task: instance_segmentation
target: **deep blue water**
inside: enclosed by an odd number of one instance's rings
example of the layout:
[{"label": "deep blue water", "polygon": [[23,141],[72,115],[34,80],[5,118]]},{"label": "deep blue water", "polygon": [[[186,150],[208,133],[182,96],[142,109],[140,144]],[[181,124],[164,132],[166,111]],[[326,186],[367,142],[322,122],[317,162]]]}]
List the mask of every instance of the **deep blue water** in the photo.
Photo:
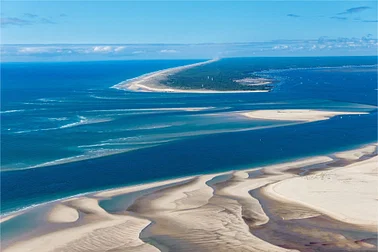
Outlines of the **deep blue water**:
[{"label": "deep blue water", "polygon": [[[189,60],[159,61],[82,62],[72,63],[12,63],[2,64],[1,151],[1,206],[3,213],[39,203],[85,192],[174,177],[232,169],[251,167],[346,149],[377,140],[377,82],[376,57],[338,57],[313,60],[308,58],[224,59],[220,63],[236,65],[246,60],[256,61],[256,69],[250,69],[280,80],[271,93],[213,94],[133,93],[108,88],[124,80],[161,69],[198,62]],[[241,111],[274,108],[307,108],[353,111],[369,111],[368,115],[337,116],[329,120],[303,124],[246,119],[236,114]],[[287,70],[287,61],[296,68]],[[333,68],[317,68],[319,64]]]}]

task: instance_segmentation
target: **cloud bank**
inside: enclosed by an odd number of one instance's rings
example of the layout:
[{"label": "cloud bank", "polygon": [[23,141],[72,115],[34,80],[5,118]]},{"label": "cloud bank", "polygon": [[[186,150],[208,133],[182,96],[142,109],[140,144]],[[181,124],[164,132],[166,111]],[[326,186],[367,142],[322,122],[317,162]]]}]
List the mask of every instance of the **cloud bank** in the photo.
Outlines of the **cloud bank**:
[{"label": "cloud bank", "polygon": [[18,26],[28,25],[32,23],[31,22],[27,20],[19,18],[10,17],[8,18],[1,18],[0,21],[1,26],[9,26],[13,25]]},{"label": "cloud bank", "polygon": [[94,45],[70,45],[66,44],[62,45],[57,44],[53,45],[2,45],[0,53],[2,61],[60,61],[93,60],[115,60],[138,59],[178,59],[228,57],[271,56],[320,56],[343,55],[377,55],[378,45],[378,40],[369,33],[365,36],[360,38],[350,38],[342,37],[336,38],[322,37],[312,40],[280,40],[265,42],[237,43],[215,44],[217,43],[197,44],[124,44],[108,45],[104,44]]},{"label": "cloud bank", "polygon": [[41,17],[38,15],[31,13],[24,13],[22,17],[4,17],[0,19],[0,23],[1,27],[17,26],[21,27],[21,26],[37,24],[55,24],[57,23],[49,18]]}]

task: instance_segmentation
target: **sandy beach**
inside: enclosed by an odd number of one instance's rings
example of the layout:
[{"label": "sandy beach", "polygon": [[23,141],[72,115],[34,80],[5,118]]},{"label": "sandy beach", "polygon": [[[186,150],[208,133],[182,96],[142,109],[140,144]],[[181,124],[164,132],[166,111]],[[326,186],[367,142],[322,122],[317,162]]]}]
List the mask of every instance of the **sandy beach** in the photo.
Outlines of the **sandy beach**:
[{"label": "sandy beach", "polygon": [[166,86],[161,84],[160,82],[166,79],[168,76],[184,70],[208,64],[218,61],[220,59],[213,59],[207,61],[188,65],[166,69],[154,72],[126,81],[120,83],[112,87],[114,88],[124,90],[139,92],[160,92],[183,93],[234,93],[257,92],[270,92],[267,90],[242,90],[228,91],[192,89],[191,90],[177,89]]},{"label": "sandy beach", "polygon": [[264,188],[264,192],[277,199],[304,205],[308,207],[328,215],[337,220],[367,227],[371,226],[371,230],[375,231],[378,225],[377,214],[378,205],[376,198],[378,194],[377,183],[377,177],[370,174],[378,174],[378,157],[374,157],[360,162],[351,164],[343,167],[316,173],[310,176],[294,177],[268,186]]},{"label": "sandy beach", "polygon": [[[9,244],[3,251],[9,252],[20,251],[168,251],[242,251],[376,251],[378,218],[377,185],[378,180],[377,155],[377,144],[371,144],[358,149],[319,156],[259,168],[188,177],[110,190],[57,202],[45,217],[48,224],[57,226],[54,232],[47,230],[27,239]],[[99,202],[116,196],[125,195],[147,189],[152,190],[141,195],[131,202],[130,206],[118,212],[109,212],[100,206]]]}]

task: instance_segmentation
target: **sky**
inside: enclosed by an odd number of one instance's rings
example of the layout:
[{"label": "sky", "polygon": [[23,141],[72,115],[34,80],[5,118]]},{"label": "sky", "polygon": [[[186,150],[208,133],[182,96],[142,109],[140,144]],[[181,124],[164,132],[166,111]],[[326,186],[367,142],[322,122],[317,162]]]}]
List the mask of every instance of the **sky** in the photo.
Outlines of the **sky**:
[{"label": "sky", "polygon": [[377,1],[371,1],[206,1],[140,1],[136,2],[126,1],[3,1],[1,3],[1,61],[64,60],[131,59],[162,58],[196,58],[258,56],[353,55],[377,55]]}]

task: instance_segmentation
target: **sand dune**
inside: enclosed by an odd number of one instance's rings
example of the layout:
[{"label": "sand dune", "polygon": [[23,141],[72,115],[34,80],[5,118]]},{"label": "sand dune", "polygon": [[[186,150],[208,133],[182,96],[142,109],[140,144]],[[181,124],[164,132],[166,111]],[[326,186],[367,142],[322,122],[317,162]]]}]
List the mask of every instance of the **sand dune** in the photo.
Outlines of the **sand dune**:
[{"label": "sand dune", "polygon": [[[7,252],[23,251],[167,251],[283,251],[376,251],[378,218],[377,192],[377,145],[373,144],[356,150],[310,158],[253,169],[189,177],[106,191],[84,197],[80,197],[58,202],[48,215],[51,225],[62,225],[63,221],[69,226],[61,226],[52,232],[46,229],[44,233],[12,244],[3,250]],[[112,215],[99,205],[99,200],[148,188],[156,188],[148,193],[141,195],[125,210]],[[76,215],[80,211],[80,219],[75,221]]]},{"label": "sand dune", "polygon": [[315,121],[326,120],[338,115],[352,115],[369,114],[366,112],[352,112],[330,111],[315,110],[303,109],[284,109],[280,110],[259,110],[247,112],[239,113],[243,116],[254,119],[278,120],[289,121],[300,121],[311,122]]},{"label": "sand dune", "polygon": [[79,218],[79,214],[77,210],[75,209],[62,204],[58,204],[53,207],[48,216],[48,220],[49,222],[62,223],[68,223],[77,221]]},{"label": "sand dune", "polygon": [[[56,232],[50,233],[22,242],[16,244],[2,251],[16,251],[23,252],[28,251],[32,252],[63,251],[71,252],[78,251],[123,251],[127,249],[127,251],[160,251],[139,239],[139,233],[151,222],[144,219],[131,216],[118,216],[109,214],[99,206],[96,199],[87,198],[83,197],[65,202],[72,207],[84,213],[84,218],[88,219],[86,224],[71,228],[64,229]],[[65,216],[70,217],[65,214],[59,214],[59,221]],[[62,209],[58,209],[62,213]]]},{"label": "sand dune", "polygon": [[[181,185],[172,187],[158,191],[150,196],[146,196],[147,200],[139,200],[134,204],[133,209],[138,208],[138,212],[143,213],[158,212],[170,212],[174,210],[179,210],[183,209],[200,207],[201,205],[206,204],[208,200],[212,195],[213,190],[205,184],[207,181],[212,179],[215,175],[202,175],[204,176],[197,177],[193,179],[188,182]],[[194,193],[201,193],[201,197],[197,197],[194,201],[190,196]],[[146,199],[143,196],[142,199]]]},{"label": "sand dune", "polygon": [[205,183],[214,177],[213,175],[205,175],[197,178],[183,185],[177,186],[160,191],[137,200],[129,210],[141,214],[145,217],[152,220],[155,223],[148,229],[149,237],[159,244],[170,248],[174,251],[259,251],[265,249],[269,251],[291,251],[270,244],[254,236],[249,232],[249,228],[244,221],[242,214],[242,207],[236,200],[226,197],[220,197],[213,194],[213,189]]}]

